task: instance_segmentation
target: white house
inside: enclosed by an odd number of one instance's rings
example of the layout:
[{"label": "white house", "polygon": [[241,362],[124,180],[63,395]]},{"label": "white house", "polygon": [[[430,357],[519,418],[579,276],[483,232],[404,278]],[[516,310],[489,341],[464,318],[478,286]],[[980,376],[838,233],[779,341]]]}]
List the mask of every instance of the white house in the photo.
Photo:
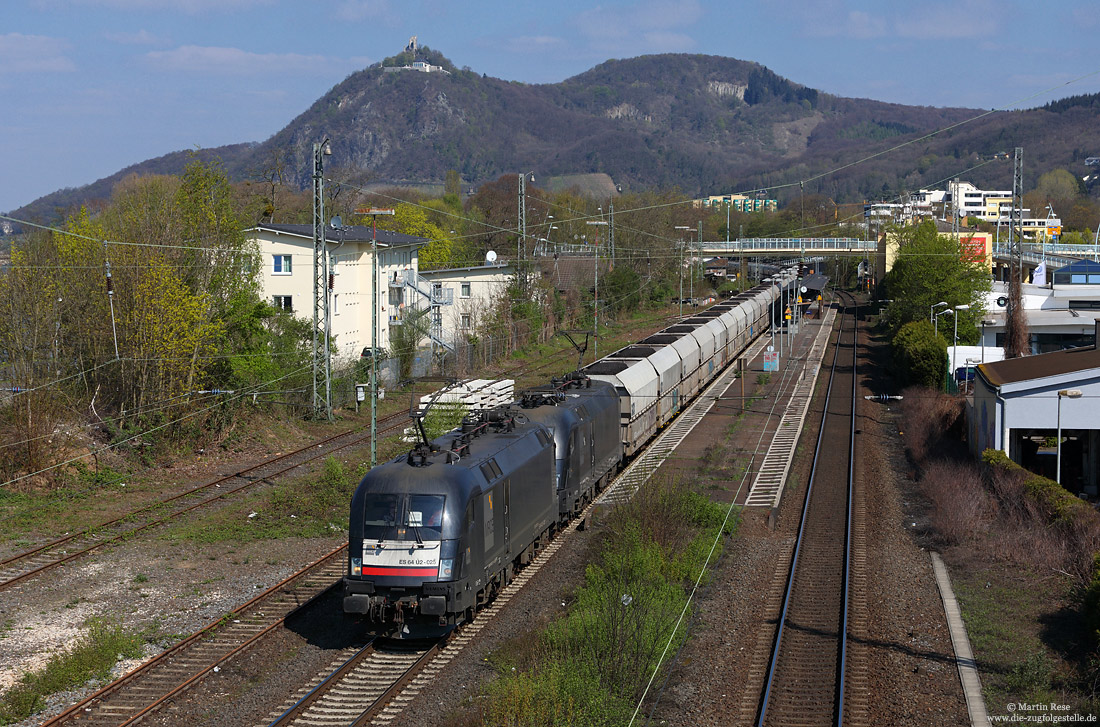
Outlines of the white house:
[{"label": "white house", "polygon": [[[399,325],[402,312],[407,306],[423,307],[428,304],[428,288],[418,274],[418,249],[430,241],[426,239],[378,229],[377,234],[379,290],[372,291],[372,228],[367,226],[348,226],[338,230],[326,229],[326,236],[332,282],[330,304],[331,326],[337,357],[347,359],[358,356],[362,349],[371,345],[372,299],[377,301],[379,327],[377,345],[384,350],[388,345],[390,325]],[[261,224],[246,231],[246,235],[257,244],[262,263],[262,294],[276,306],[293,312],[296,317],[312,319],[314,304],[314,245],[312,224]]]},{"label": "white house", "polygon": [[453,300],[453,304],[436,307],[444,341],[452,345],[463,340],[466,334],[478,325],[479,317],[506,289],[513,279],[515,271],[511,265],[503,262],[495,262],[477,266],[435,270],[422,273],[422,277],[434,287],[437,296]]}]

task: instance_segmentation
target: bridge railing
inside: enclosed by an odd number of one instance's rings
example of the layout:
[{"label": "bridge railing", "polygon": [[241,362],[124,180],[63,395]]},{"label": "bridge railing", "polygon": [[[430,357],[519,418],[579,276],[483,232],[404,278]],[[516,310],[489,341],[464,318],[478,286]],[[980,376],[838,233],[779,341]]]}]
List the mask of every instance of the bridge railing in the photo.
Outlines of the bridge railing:
[{"label": "bridge railing", "polygon": [[[1081,259],[1100,260],[1100,246],[1094,245],[1063,245],[1051,243],[1029,243],[1024,245],[1020,255],[1025,262],[1037,264],[1046,260],[1048,267],[1067,265]],[[993,244],[993,254],[995,258],[1005,259],[1011,257],[1012,249],[1010,244],[1002,242]]]},{"label": "bridge railing", "polygon": [[704,241],[694,246],[701,251],[738,253],[739,252],[761,252],[822,251],[875,251],[878,244],[874,241],[867,241],[854,238],[744,238],[727,242],[723,241]]}]

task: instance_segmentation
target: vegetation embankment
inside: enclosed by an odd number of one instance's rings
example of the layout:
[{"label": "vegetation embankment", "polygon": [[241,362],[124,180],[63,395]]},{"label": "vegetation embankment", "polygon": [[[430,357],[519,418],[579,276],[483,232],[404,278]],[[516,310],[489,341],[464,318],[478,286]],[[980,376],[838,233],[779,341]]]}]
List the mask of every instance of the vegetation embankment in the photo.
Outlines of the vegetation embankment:
[{"label": "vegetation embankment", "polygon": [[993,715],[1006,715],[1017,703],[1070,705],[1070,714],[1100,714],[1100,662],[1096,655],[1100,610],[1100,578],[1097,556],[1100,551],[1100,516],[1091,506],[1048,479],[1024,470],[999,451],[986,451],[979,465],[958,449],[964,401],[926,388],[911,388],[904,391],[902,437],[910,457],[919,469],[919,492],[926,498],[927,534],[933,544],[944,552],[982,675],[987,707]]},{"label": "vegetation embankment", "polygon": [[91,679],[106,679],[120,658],[136,658],[141,656],[146,639],[143,635],[130,633],[119,626],[102,621],[95,621],[80,639],[70,648],[50,658],[43,667],[25,674],[18,682],[0,694],[0,726],[20,721],[41,710],[48,695],[81,686]]},{"label": "vegetation embankment", "polygon": [[729,506],[715,503],[683,482],[656,477],[640,488],[631,501],[603,515],[604,538],[595,547],[599,554],[587,566],[583,585],[573,594],[566,614],[535,634],[525,634],[489,657],[499,674],[474,698],[449,719],[453,725],[618,725],[627,723],[655,670],[669,662],[660,662],[667,645],[672,655],[684,638],[689,594],[716,542],[720,552],[722,536],[732,534],[737,524]]}]

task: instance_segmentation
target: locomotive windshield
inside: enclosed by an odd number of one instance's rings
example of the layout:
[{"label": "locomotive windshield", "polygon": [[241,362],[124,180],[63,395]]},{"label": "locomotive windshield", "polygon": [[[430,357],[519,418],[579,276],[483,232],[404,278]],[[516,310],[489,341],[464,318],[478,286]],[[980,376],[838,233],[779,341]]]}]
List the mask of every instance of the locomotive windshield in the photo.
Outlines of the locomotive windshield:
[{"label": "locomotive windshield", "polygon": [[364,499],[364,538],[379,540],[440,540],[443,520],[445,497],[441,495],[399,494],[374,494]]}]

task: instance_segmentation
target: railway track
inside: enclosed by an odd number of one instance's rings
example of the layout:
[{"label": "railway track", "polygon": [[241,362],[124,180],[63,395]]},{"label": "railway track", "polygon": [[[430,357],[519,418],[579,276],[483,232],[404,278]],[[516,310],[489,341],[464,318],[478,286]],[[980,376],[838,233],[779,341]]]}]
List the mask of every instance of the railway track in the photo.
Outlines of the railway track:
[{"label": "railway track", "polygon": [[283,627],[287,618],[337,585],[346,567],[346,546],[340,546],[247,603],[150,660],[44,723],[42,727],[58,727],[65,725],[116,727],[135,724],[208,675],[218,670],[224,662],[254,647],[262,640]]},{"label": "railway track", "polygon": [[[244,605],[43,724],[47,727],[63,725],[132,725],[161,710],[224,663],[247,652],[284,626],[286,618],[337,585],[346,567],[346,546],[341,547]],[[515,575],[487,608],[448,641],[420,648],[372,643],[357,651],[344,653],[341,665],[321,680],[301,699],[273,718],[273,724],[388,724],[416,694],[429,686],[435,674],[454,658],[568,540],[596,504],[592,504],[542,550],[536,560]],[[354,434],[342,433],[320,443],[314,443],[283,458],[321,447],[326,451],[284,468],[279,473],[363,440],[361,432],[359,438],[336,446],[335,440]],[[124,530],[116,540],[165,521],[168,517]],[[404,413],[387,419],[389,432],[404,427]],[[110,542],[105,540],[68,557],[75,557]],[[277,475],[254,475],[256,481]],[[244,473],[236,473],[218,481],[223,482]],[[218,500],[236,489],[213,497]],[[170,518],[185,511],[181,508]]]},{"label": "railway track", "polygon": [[307,693],[270,721],[269,727],[284,727],[292,725],[349,725],[357,727],[368,724],[385,710],[390,700],[429,665],[442,647],[444,640],[424,645],[419,645],[388,640],[383,643],[372,642],[357,651]]},{"label": "railway track", "polygon": [[[328,456],[334,452],[363,443],[369,439],[369,433],[356,429],[341,433],[210,481],[186,491],[78,532],[71,533],[0,561],[0,591],[16,585],[63,564],[139,533],[167,523],[197,509],[217,503],[265,482],[269,482],[297,468]],[[407,414],[401,412],[379,421],[379,435],[401,430],[408,420]]]},{"label": "railway track", "polygon": [[849,301],[837,340],[822,421],[780,613],[755,720],[757,727],[773,725],[841,725],[845,714],[845,665],[847,645],[850,553],[855,454],[855,422],[857,407],[857,326],[856,303]]}]

